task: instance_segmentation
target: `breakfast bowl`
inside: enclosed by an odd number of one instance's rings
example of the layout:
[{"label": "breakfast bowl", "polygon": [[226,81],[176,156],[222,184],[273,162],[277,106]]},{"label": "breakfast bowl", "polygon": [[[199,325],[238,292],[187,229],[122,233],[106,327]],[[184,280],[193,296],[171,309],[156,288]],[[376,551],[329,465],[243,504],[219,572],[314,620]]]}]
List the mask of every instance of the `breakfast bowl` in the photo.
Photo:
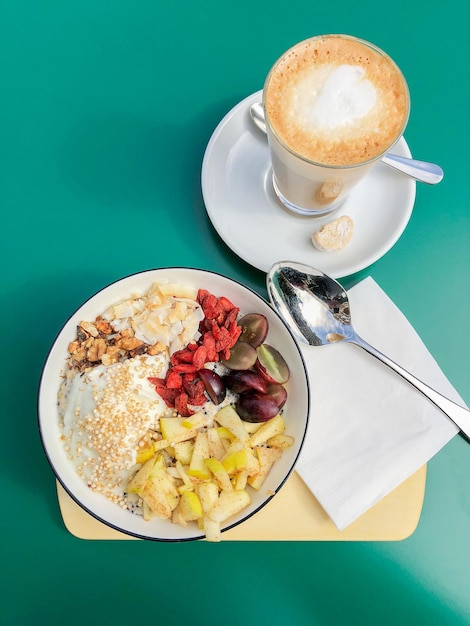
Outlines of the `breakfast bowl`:
[{"label": "breakfast bowl", "polygon": [[[146,270],[111,283],[84,302],[63,325],[46,358],[39,385],[38,404],[39,430],[44,450],[56,478],[71,498],[86,512],[109,527],[133,537],[157,541],[220,540],[223,532],[251,518],[275,496],[292,472],[303,445],[309,418],[309,383],[303,358],[295,339],[279,315],[262,297],[241,283],[211,271],[180,267]],[[253,340],[241,321],[251,314],[267,323],[264,336]],[[233,360],[239,346],[254,349],[255,361],[241,364]],[[271,369],[273,358],[284,367]],[[282,387],[282,402],[275,391]],[[250,381],[239,381],[248,372]]]}]

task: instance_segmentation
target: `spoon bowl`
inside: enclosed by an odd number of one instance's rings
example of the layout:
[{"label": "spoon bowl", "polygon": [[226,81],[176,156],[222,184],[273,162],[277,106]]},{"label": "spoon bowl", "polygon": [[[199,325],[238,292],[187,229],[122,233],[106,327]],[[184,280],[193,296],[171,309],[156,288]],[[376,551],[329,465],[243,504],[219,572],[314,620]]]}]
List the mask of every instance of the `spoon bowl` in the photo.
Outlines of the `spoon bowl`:
[{"label": "spoon bowl", "polygon": [[355,331],[352,324],[351,315],[347,293],[339,283],[319,270],[300,263],[286,261],[276,263],[269,271],[267,277],[267,287],[269,296],[273,305],[289,327],[297,339],[312,346],[322,346],[343,341],[351,343],[362,348],[396,372],[425,396],[455,424],[466,438],[470,440],[470,411],[452,401],[430,387],[361,338]]},{"label": "spoon bowl", "polygon": [[[432,185],[439,183],[443,179],[444,173],[441,167],[436,164],[389,153],[382,156],[382,162],[407,175],[417,181]],[[250,115],[254,123],[262,132],[266,134],[266,124],[263,106],[261,103],[257,102],[250,107]]]}]

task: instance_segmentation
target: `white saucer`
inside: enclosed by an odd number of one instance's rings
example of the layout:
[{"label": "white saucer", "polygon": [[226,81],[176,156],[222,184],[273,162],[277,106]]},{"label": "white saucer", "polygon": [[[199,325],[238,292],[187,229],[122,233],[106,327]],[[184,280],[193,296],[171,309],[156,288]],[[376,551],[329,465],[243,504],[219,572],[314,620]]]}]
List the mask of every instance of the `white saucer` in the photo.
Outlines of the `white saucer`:
[{"label": "white saucer", "polygon": [[[282,207],[275,196],[272,186],[270,161],[266,138],[250,119],[249,110],[251,104],[261,100],[261,90],[244,99],[225,116],[214,131],[205,152],[202,169],[202,192],[207,212],[214,227],[226,244],[239,256],[253,266],[265,272],[278,260],[291,260],[309,264],[336,278],[352,274],[372,264],[389,251],[402,234],[410,218],[415,200],[416,182],[382,163],[373,168],[337,211],[325,217],[308,217],[292,214]],[[354,235],[350,243],[342,250],[330,253],[316,251],[311,242],[311,234],[323,224],[346,213],[354,220]],[[405,156],[412,156],[403,137],[394,148],[394,153]]]}]

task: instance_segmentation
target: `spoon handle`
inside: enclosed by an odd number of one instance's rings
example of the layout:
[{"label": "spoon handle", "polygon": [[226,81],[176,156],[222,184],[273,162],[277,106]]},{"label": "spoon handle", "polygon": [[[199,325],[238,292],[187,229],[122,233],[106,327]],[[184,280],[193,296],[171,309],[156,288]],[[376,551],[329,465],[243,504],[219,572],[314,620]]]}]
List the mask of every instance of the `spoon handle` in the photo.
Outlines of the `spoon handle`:
[{"label": "spoon handle", "polygon": [[361,347],[373,356],[384,363],[401,376],[425,396],[453,422],[460,430],[465,437],[470,441],[470,411],[451,400],[430,387],[398,364],[375,348],[369,344],[356,334],[347,341]]},{"label": "spoon handle", "polygon": [[382,162],[396,169],[421,182],[431,185],[437,184],[443,179],[444,173],[442,169],[439,165],[430,162],[426,162],[408,158],[390,153],[388,153],[382,157]]}]

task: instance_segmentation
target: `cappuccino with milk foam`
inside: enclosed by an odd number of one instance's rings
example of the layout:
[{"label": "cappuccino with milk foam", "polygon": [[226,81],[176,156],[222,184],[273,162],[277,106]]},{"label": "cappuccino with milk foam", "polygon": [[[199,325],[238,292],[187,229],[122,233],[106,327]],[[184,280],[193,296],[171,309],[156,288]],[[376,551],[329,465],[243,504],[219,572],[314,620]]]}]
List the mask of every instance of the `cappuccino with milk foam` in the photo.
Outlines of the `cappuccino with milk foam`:
[{"label": "cappuccino with milk foam", "polygon": [[395,63],[383,52],[371,44],[346,35],[325,35],[301,42],[286,52],[271,69],[264,86],[263,97],[274,176],[274,186],[281,200],[291,208],[307,213],[317,210],[324,213],[338,206],[369,167],[393,146],[403,132],[409,116],[409,95],[405,79]]}]

